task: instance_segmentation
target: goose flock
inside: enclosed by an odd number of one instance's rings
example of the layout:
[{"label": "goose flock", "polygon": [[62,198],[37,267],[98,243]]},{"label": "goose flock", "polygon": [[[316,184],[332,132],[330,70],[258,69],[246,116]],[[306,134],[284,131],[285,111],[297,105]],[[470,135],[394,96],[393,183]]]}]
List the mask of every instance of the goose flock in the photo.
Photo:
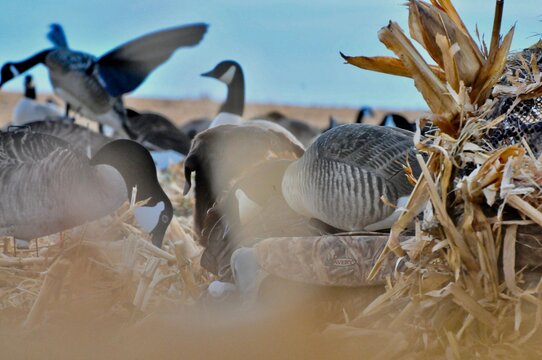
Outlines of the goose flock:
[{"label": "goose flock", "polygon": [[[158,153],[173,152],[184,162],[184,195],[194,190],[194,231],[204,249],[201,259],[202,266],[216,275],[218,280],[209,288],[212,294],[220,296],[218,289],[238,289],[242,294],[253,288],[258,268],[251,247],[262,239],[278,236],[308,236],[350,231],[375,231],[389,229],[399,215],[413,187],[403,169],[408,163],[414,176],[420,175],[413,141],[415,126],[400,114],[388,114],[376,125],[365,124],[364,119],[375,115],[369,107],[362,107],[355,122],[343,124],[332,118],[328,129],[320,129],[303,120],[290,118],[276,111],[245,120],[245,76],[240,63],[226,59],[200,76],[217,80],[227,85],[227,96],[215,117],[194,119],[179,127],[161,114],[124,107],[123,97],[143,84],[146,78],[180,48],[194,47],[202,41],[209,25],[197,23],[160,30],[131,40],[99,57],[70,48],[61,25],[53,24],[47,36],[54,45],[21,61],[5,62],[0,71],[0,87],[42,63],[47,68],[54,93],[65,102],[65,109],[52,102],[38,102],[31,74],[25,75],[24,95],[14,108],[11,126],[0,133],[0,235],[27,241],[66,230],[111,214],[134,195],[136,201],[148,200],[144,206],[137,208],[134,215],[136,224],[147,233],[155,246],[161,247],[166,230],[172,219],[174,208],[157,179]],[[80,117],[96,122],[99,130],[95,131],[79,124]]]}]

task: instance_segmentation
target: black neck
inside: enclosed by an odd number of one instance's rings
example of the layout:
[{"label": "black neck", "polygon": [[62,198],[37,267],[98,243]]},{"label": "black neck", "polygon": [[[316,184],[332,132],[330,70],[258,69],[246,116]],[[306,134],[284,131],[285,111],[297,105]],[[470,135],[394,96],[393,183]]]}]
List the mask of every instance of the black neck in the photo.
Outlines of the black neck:
[{"label": "black neck", "polygon": [[25,92],[24,96],[29,99],[35,100],[36,98],[36,92],[34,87],[32,86],[28,86],[25,88]]},{"label": "black neck", "polygon": [[228,86],[227,97],[225,102],[221,107],[219,112],[225,112],[233,114],[240,116],[243,116],[245,102],[244,85],[245,87],[243,73],[241,68],[237,67],[235,74],[231,82]]},{"label": "black neck", "polygon": [[48,49],[40,52],[27,59],[24,60],[17,63],[13,62],[12,65],[19,73],[20,74],[26,71],[36,65],[40,63],[45,64],[45,60],[47,55],[52,51],[54,51],[52,49]]}]

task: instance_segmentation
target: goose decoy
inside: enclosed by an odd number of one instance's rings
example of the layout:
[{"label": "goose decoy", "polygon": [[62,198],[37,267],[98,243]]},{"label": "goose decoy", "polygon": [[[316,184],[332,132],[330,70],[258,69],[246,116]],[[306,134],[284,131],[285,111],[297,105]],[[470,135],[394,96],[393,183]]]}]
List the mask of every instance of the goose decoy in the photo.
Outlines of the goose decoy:
[{"label": "goose decoy", "polygon": [[149,150],[159,151],[172,150],[184,155],[188,154],[190,149],[191,139],[174,125],[170,120],[159,114],[148,112],[140,113],[132,109],[126,108],[126,120],[123,126],[126,132],[132,140],[139,142]]},{"label": "goose decoy", "polygon": [[219,113],[211,123],[209,128],[224,124],[237,125],[241,124],[245,103],[245,88],[243,71],[241,67],[237,62],[230,60],[219,62],[211,71],[202,74],[200,76],[214,78],[226,84],[228,88],[227,93],[227,98],[219,110]]},{"label": "goose decoy", "polygon": [[285,115],[277,111],[272,111],[264,115],[253,118],[255,119],[262,120],[266,120],[277,124],[287,129],[306,147],[312,143],[316,137],[320,135],[321,132],[322,131],[308,124],[303,121],[286,117]]},{"label": "goose decoy", "polygon": [[[357,114],[356,119],[354,123],[360,123],[358,124],[364,123],[364,120],[367,116],[374,117],[374,113],[371,107],[366,106],[362,106],[359,110]],[[330,130],[331,129],[338,126],[343,125],[343,124],[338,121],[332,116],[330,116],[329,123],[328,127],[322,131],[323,133]]]},{"label": "goose decoy", "polygon": [[[225,276],[225,269],[229,268],[231,254],[237,245],[232,239],[231,225],[240,223],[241,219],[233,219],[235,210],[230,211],[228,202],[219,201],[226,192],[231,189],[235,180],[263,161],[270,159],[286,159],[295,160],[304,152],[303,147],[286,136],[283,129],[278,125],[271,123],[274,127],[265,128],[251,121],[238,125],[224,125],[209,129],[197,135],[194,139],[189,153],[185,161],[185,180],[184,195],[192,188],[192,173],[195,173],[195,192],[194,229],[200,243],[205,249],[201,259],[201,265],[208,270],[220,276]],[[249,188],[243,188],[254,200],[260,201]],[[262,178],[262,181],[272,180],[273,176],[269,175]],[[275,186],[280,189],[280,181]],[[232,200],[238,200],[235,196]]]},{"label": "goose decoy", "polygon": [[[206,73],[202,74],[202,76],[215,78],[224,83],[228,86],[228,91],[226,100],[220,109],[219,113],[211,123],[209,128],[213,128],[220,125],[240,125],[244,123],[242,118],[244,110],[244,75],[241,67],[236,61],[227,60],[221,62],[212,70]],[[271,121],[257,119],[250,122],[267,129],[281,132],[304,149],[303,144],[286,128]]]},{"label": "goose decoy", "polygon": [[382,126],[395,127],[411,131],[416,131],[416,125],[409,122],[406,118],[401,115],[393,113],[387,113],[382,119],[379,125]]},{"label": "goose decoy", "polygon": [[148,112],[140,113],[132,109],[126,109],[126,119],[123,125],[126,132],[131,139],[138,142],[144,146],[150,151],[158,169],[165,169],[172,163],[178,163],[183,160],[188,153],[190,148],[191,139],[170,121],[162,115]]},{"label": "goose decoy", "polygon": [[56,233],[108,215],[114,211],[131,197],[133,187],[137,186],[136,201],[149,199],[149,203],[135,211],[135,218],[141,228],[151,234],[153,244],[160,247],[166,230],[172,218],[172,207],[170,201],[158,183],[154,164],[147,150],[137,143],[130,140],[116,140],[105,145],[90,159],[62,140],[52,136],[26,131],[0,133],[0,191],[2,198],[0,205],[0,236],[12,236],[20,239],[27,240]]},{"label": "goose decoy", "polygon": [[374,112],[372,108],[367,106],[363,106],[358,112],[355,123],[356,123],[360,124],[364,122],[365,117],[370,116],[370,117],[374,117]]},{"label": "goose decoy", "polygon": [[201,118],[197,119],[191,120],[180,126],[179,129],[180,130],[184,133],[191,139],[192,139],[199,133],[207,129],[210,125],[212,121],[211,119],[205,118]]},{"label": "goose decoy", "polygon": [[180,47],[193,46],[200,42],[207,28],[206,24],[196,24],[176,27],[148,34],[124,44],[98,58],[89,54],[57,46],[51,49],[44,50],[20,62],[7,62],[0,71],[0,87],[10,80],[38,64],[43,64],[49,69],[49,76],[55,93],[65,101],[73,109],[88,118],[110,126],[120,133],[125,134],[122,125],[125,118],[125,113],[121,96],[136,89],[154,69],[164,62]]},{"label": "goose decoy", "polygon": [[32,75],[27,75],[24,80],[24,97],[18,101],[13,111],[12,120],[12,125],[19,126],[35,121],[42,120],[60,120],[64,118],[61,110],[54,103],[42,103],[36,100],[36,90],[34,86]]},{"label": "goose decoy", "polygon": [[382,201],[382,196],[400,209],[406,202],[413,188],[406,178],[403,168],[406,164],[407,158],[415,176],[420,175],[420,169],[415,158],[416,153],[413,142],[413,133],[401,129],[361,124],[350,124],[337,127],[323,134],[311,145],[300,159],[292,163],[285,172],[282,184],[282,190],[285,200],[293,210],[304,216],[317,219],[335,228],[350,231],[364,230],[371,231],[389,228],[401,213]]},{"label": "goose decoy", "polygon": [[24,125],[31,132],[44,134],[56,137],[66,142],[83,154],[85,154],[90,158],[96,154],[98,150],[111,141],[115,140],[115,138],[108,137],[77,124],[61,121],[46,120],[44,121],[37,121]]}]

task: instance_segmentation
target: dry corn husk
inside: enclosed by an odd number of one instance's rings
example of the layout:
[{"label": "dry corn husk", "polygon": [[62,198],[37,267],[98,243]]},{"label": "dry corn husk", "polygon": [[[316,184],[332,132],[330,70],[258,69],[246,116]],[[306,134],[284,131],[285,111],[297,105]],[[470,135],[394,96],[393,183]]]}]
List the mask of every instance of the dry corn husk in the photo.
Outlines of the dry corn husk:
[{"label": "dry corn husk", "polygon": [[[410,36],[426,49],[437,66],[429,66],[397,24],[392,22],[380,30],[379,38],[401,61],[376,61],[382,58],[345,57],[349,63],[365,69],[411,77],[430,108],[435,131],[422,141],[418,135],[415,140],[417,148],[432,155],[426,163],[419,157],[422,173],[407,205],[407,210],[393,227],[380,259],[385,259],[392,250],[398,255],[405,255],[406,270],[390,281],[386,292],[349,324],[355,326],[368,326],[364,319],[371,317],[371,329],[390,329],[389,318],[393,318],[393,329],[410,335],[410,351],[419,355],[436,355],[448,358],[483,357],[541,357],[542,347],[536,341],[541,322],[541,275],[536,268],[527,264],[518,247],[526,237],[533,239],[533,247],[523,254],[538,254],[541,248],[542,204],[542,165],[525,142],[493,149],[484,145],[489,130],[506,117],[491,118],[499,102],[490,96],[518,97],[516,101],[541,95],[541,76],[535,48],[508,57],[514,28],[501,38],[500,31],[503,1],[497,1],[490,47],[476,44],[451,2],[446,0],[419,1],[412,0],[408,2]],[[424,208],[428,208],[409,247],[417,249],[414,253],[398,240],[406,226]],[[371,272],[372,277],[388,271],[383,261],[377,261]]]}]

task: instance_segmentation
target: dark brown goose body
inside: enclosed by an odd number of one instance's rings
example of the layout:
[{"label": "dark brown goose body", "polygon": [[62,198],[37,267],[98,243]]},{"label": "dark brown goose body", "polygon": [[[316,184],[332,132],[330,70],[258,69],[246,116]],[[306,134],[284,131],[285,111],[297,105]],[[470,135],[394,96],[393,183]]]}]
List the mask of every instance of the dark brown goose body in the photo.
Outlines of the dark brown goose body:
[{"label": "dark brown goose body", "polygon": [[352,124],[335,127],[319,137],[307,150],[304,155],[287,169],[282,185],[284,197],[293,210],[305,216],[315,218],[336,228],[351,231],[364,229],[387,218],[394,212],[393,208],[385,204],[380,198],[384,197],[395,205],[402,197],[408,196],[413,188],[406,178],[403,167],[408,160],[416,176],[420,173],[415,156],[415,150],[413,144],[413,133],[399,129],[360,124]]},{"label": "dark brown goose body", "polygon": [[188,154],[190,148],[191,140],[189,136],[175,126],[172,122],[162,115],[148,112],[140,113],[131,109],[127,109],[127,116],[124,125],[124,129],[131,139],[137,141],[149,150],[161,151],[166,150],[172,150],[184,155]]}]

